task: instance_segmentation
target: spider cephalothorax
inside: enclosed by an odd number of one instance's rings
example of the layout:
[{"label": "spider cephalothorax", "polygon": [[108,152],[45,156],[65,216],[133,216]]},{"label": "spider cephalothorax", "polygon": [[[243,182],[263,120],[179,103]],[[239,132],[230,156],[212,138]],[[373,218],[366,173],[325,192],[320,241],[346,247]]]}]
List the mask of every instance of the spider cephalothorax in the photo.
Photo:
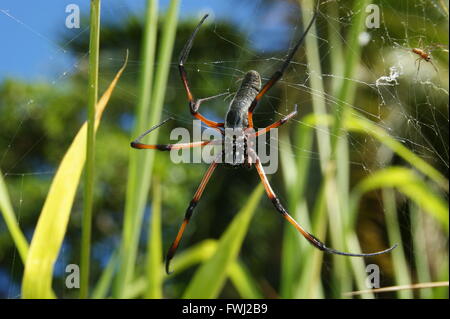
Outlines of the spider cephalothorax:
[{"label": "spider cephalothorax", "polygon": [[297,109],[278,121],[262,129],[255,131],[253,124],[253,112],[259,101],[264,95],[282,76],[314,22],[318,14],[318,6],[314,15],[301,37],[290,52],[282,65],[261,88],[261,78],[258,72],[254,71],[247,72],[238,91],[230,104],[224,123],[215,122],[206,118],[198,112],[201,103],[221,95],[200,99],[195,99],[190,89],[184,64],[188,56],[195,37],[200,27],[208,15],[204,16],[187,42],[180,55],[179,66],[180,75],[187,94],[191,114],[208,126],[221,132],[222,140],[202,141],[187,143],[150,145],[139,142],[143,137],[169,120],[166,120],[145,132],[131,143],[132,147],[140,149],[156,149],[166,151],[177,149],[197,147],[207,145],[222,145],[225,149],[210,165],[186,211],[184,220],[175,239],[168,252],[166,259],[166,270],[169,274],[169,264],[177,249],[185,229],[200,198],[212,174],[219,163],[223,163],[236,167],[242,166],[247,167],[255,166],[269,198],[278,212],[290,223],[315,247],[326,252],[341,255],[363,257],[376,255],[388,252],[396,247],[396,245],[386,250],[368,254],[357,254],[338,251],[327,247],[318,239],[308,232],[289,215],[272,189],[254,147],[254,139],[285,123],[297,114]]}]

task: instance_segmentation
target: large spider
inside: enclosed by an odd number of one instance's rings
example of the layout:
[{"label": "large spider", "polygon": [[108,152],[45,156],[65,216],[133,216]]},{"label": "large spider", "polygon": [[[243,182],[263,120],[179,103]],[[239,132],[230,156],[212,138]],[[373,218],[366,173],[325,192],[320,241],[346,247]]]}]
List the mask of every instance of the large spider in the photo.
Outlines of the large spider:
[{"label": "large spider", "polygon": [[[388,249],[372,253],[360,254],[343,252],[326,247],[324,243],[311,234],[293,219],[282,205],[271,187],[264,171],[260,160],[254,148],[252,143],[247,144],[248,140],[254,138],[282,125],[292,118],[297,114],[297,109],[281,119],[266,127],[255,132],[253,128],[253,113],[258,103],[267,91],[279,80],[290,63],[294,55],[306,37],[318,14],[317,8],[315,13],[303,34],[290,52],[282,65],[261,88],[261,78],[258,72],[253,70],[247,72],[239,89],[230,104],[224,124],[209,120],[199,113],[199,108],[202,102],[209,100],[218,96],[199,99],[195,99],[190,90],[184,65],[189,53],[196,35],[208,15],[204,15],[184,47],[179,58],[179,70],[183,84],[187,94],[191,114],[209,127],[219,130],[224,136],[226,129],[238,130],[240,136],[232,138],[232,161],[226,163],[236,167],[242,166],[249,167],[254,164],[268,196],[279,213],[290,223],[315,247],[328,253],[349,256],[366,257],[385,253],[394,249],[396,245]],[[169,265],[178,247],[185,229],[200,198],[214,170],[220,162],[220,158],[216,158],[210,165],[186,211],[184,219],[176,237],[169,250],[166,259],[166,272],[169,273]],[[155,149],[163,151],[169,151],[175,149],[190,148],[213,144],[226,143],[221,140],[199,141],[190,143],[162,144],[151,145],[141,143],[140,140],[145,136],[168,121],[168,119],[145,132],[131,143],[131,147],[139,149]],[[237,150],[244,145],[241,155]],[[224,141],[228,141],[226,135]],[[243,161],[237,159],[243,157]]]}]

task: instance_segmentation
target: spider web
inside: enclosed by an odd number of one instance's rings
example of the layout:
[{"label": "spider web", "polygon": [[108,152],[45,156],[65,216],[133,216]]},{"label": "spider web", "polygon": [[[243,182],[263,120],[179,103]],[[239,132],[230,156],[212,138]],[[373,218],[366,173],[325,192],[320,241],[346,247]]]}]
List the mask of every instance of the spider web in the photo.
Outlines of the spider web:
[{"label": "spider web", "polygon": [[[337,1],[341,15],[338,20],[327,12],[327,6],[331,1],[321,3],[321,16],[316,24],[320,34],[316,36],[321,56],[322,74],[311,73],[304,58],[297,62],[293,62],[278,84],[282,93],[273,95],[275,88],[265,95],[254,116],[264,123],[271,123],[290,113],[296,104],[300,107],[300,115],[290,121],[289,127],[310,125],[302,121],[301,116],[312,112],[309,95],[323,98],[330,114],[341,102],[327,83],[334,79],[352,81],[355,85],[357,92],[364,91],[371,99],[357,99],[349,105],[354,116],[367,118],[414,153],[447,175],[449,166],[448,137],[448,43],[436,41],[443,26],[436,19],[449,19],[446,10],[439,1],[424,0],[415,2],[403,1],[395,8],[389,0],[376,2],[382,15],[380,28],[374,30],[368,29],[359,36],[359,41],[363,48],[362,57],[355,76],[349,79],[333,73],[327,61],[333,53],[324,31],[330,21],[335,21],[340,26],[341,30],[335,30],[345,49],[348,44],[342,30],[348,30],[356,14],[348,2]],[[251,14],[253,18],[240,21],[239,26],[246,31],[248,45],[260,50],[255,53],[229,39],[226,34],[215,31],[213,35],[241,50],[242,58],[228,61],[220,60],[187,63],[186,67],[205,81],[213,74],[218,74],[225,79],[229,78],[229,89],[232,94],[236,88],[236,79],[241,79],[247,70],[240,66],[246,63],[255,63],[265,82],[282,63],[302,31],[301,15],[290,2],[272,6],[268,11],[261,5],[255,5]],[[372,136],[347,133],[350,152],[351,175],[368,176],[381,169],[393,165],[410,166]],[[408,259],[413,261],[415,256],[409,209],[400,201],[398,212],[404,239],[403,246]],[[320,153],[317,147],[310,150],[303,150],[293,143],[288,146],[295,151],[295,155],[280,152],[280,156],[304,157],[310,159],[315,167],[320,167]],[[447,241],[444,234],[436,235],[436,225],[432,226],[428,222],[426,232],[435,234],[434,239],[441,245],[436,256],[445,261]],[[409,13],[394,31],[395,23],[390,22],[398,7],[403,7]],[[310,88],[310,81],[314,76],[325,81],[325,92],[317,92]],[[418,56],[412,52],[412,48],[420,48],[431,55],[433,63],[417,60]],[[277,21],[272,24],[290,22],[288,27],[264,27],[266,21]],[[383,197],[379,193],[374,200],[381,208],[378,214],[382,216],[384,210]],[[181,122],[190,123],[191,119],[166,111],[168,115],[175,117]],[[382,217],[371,217],[381,223],[376,228],[379,233],[385,232]],[[287,204],[287,198],[281,189],[274,189],[283,202]],[[324,273],[331,272],[332,266],[325,260]],[[271,55],[272,48],[276,48],[275,54]],[[318,194],[318,186],[312,193]],[[301,49],[300,56],[306,54]],[[323,128],[313,127],[317,131]],[[282,47],[287,47],[283,54]],[[215,120],[221,120],[220,115]],[[282,126],[281,130],[289,128]],[[211,116],[218,115],[212,112]]]},{"label": "spider web", "polygon": [[[364,46],[361,60],[354,78],[347,79],[355,84],[357,92],[364,91],[370,99],[355,99],[349,107],[358,115],[366,117],[416,154],[447,174],[449,166],[448,137],[448,43],[436,42],[441,32],[441,19],[448,19],[448,13],[440,1],[430,0],[398,1],[411,12],[395,31],[382,19],[390,19],[397,9],[391,1],[376,1],[382,15],[380,28],[360,34],[360,41]],[[212,111],[203,108],[203,113],[212,119],[220,121],[225,112],[223,104],[229,103],[237,86],[247,70],[243,66],[253,63],[266,81],[282,62],[303,29],[301,15],[297,4],[285,0],[272,5],[264,1],[256,1],[251,4],[239,4],[241,10],[230,10],[233,14],[224,15],[212,8],[204,9],[215,14],[208,23],[216,24],[215,19],[226,18],[245,34],[245,45],[236,43],[230,35],[222,33],[217,27],[208,35],[225,42],[240,53],[236,59],[222,60],[218,51],[216,59],[186,64],[187,71],[206,81],[211,77],[220,77],[231,93],[222,100],[211,104]],[[299,107],[301,114],[280,129],[291,130],[308,124],[302,121],[302,116],[312,112],[311,96],[322,96],[330,114],[340,102],[337,96],[332,94],[329,85],[325,84],[325,92],[316,92],[310,88],[311,78],[316,77],[329,84],[333,79],[343,80],[343,76],[333,73],[329,60],[333,52],[326,34],[327,24],[333,20],[342,30],[336,30],[344,48],[348,45],[342,31],[350,29],[355,13],[348,1],[336,1],[341,14],[338,19],[328,13],[327,8],[331,1],[324,1],[321,5],[321,13],[317,23],[319,33],[315,36],[319,47],[322,74],[310,73],[303,48],[297,53],[298,62],[293,62],[273,92],[267,94],[256,112],[255,118],[263,123],[273,122],[292,111],[296,103]],[[46,136],[36,136],[28,149],[14,165],[6,167],[2,165],[27,129],[23,124],[35,112],[37,96],[30,96],[18,107],[23,114],[13,135],[7,137],[6,149],[0,151],[0,165],[6,182],[19,185],[11,196],[20,225],[22,207],[33,204],[27,201],[27,180],[38,176],[45,186],[54,174],[55,168],[39,164],[37,169],[23,172],[15,166],[32,158],[34,147],[45,142]],[[396,157],[394,153],[369,135],[363,136],[347,133],[352,174],[366,176],[392,164],[407,165]],[[82,72],[88,52],[82,52],[74,57],[65,48],[20,19],[20,15],[1,7],[0,17],[14,20],[17,28],[26,28],[43,42],[50,42],[56,49],[48,59],[53,59],[53,55],[67,56],[70,63],[57,68],[56,74],[48,81],[56,88],[64,85],[76,72]],[[17,269],[17,253],[12,251],[6,262],[0,266],[0,282],[7,281],[6,298],[19,298],[19,286]],[[401,227],[405,233],[404,248],[410,259],[414,257],[409,211],[405,206],[399,210],[403,215]],[[289,147],[295,151],[293,155],[283,153],[279,156],[304,157],[310,159],[313,167],[320,168],[320,153],[317,146],[310,150],[300,150],[295,142],[290,142]],[[69,243],[64,243],[54,275],[64,275],[64,265],[69,263],[74,249]],[[189,127],[193,122],[188,112],[181,114],[171,110],[169,98],[163,111],[165,116],[172,116],[182,125]],[[418,46],[432,55],[432,64],[421,60],[419,70],[415,59],[419,57],[410,51]],[[118,99],[127,103],[136,97],[134,91],[119,84],[117,91]],[[143,61],[131,60],[126,71],[127,76],[135,76]],[[104,2],[103,10],[114,15],[124,4]],[[119,66],[122,62],[113,58],[100,62],[112,68]],[[98,250],[118,243],[116,237],[110,242],[100,242]],[[84,33],[89,29],[83,28],[74,33],[66,45]],[[168,90],[181,92],[181,84],[169,84]],[[324,273],[331,273],[332,263],[325,259]],[[283,203],[288,200],[280,188],[277,193]],[[432,221],[428,221],[428,235],[436,228]],[[107,83],[110,75],[101,73],[100,78],[103,83]],[[375,200],[383,207],[382,198],[379,194]],[[4,223],[0,221],[1,232],[7,232]],[[445,242],[439,233],[433,237]],[[176,73],[175,61],[170,72]],[[31,238],[32,230],[27,230],[26,235]],[[375,150],[376,156],[366,156]],[[372,57],[367,61],[363,58],[367,55]]]}]

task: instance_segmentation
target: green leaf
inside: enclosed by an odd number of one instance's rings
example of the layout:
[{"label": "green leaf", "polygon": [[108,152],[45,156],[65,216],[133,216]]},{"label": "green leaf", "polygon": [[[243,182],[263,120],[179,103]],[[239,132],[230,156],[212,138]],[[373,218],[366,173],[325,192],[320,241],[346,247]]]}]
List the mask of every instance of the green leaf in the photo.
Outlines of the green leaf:
[{"label": "green leaf", "polygon": [[84,177],[84,189],[83,206],[80,263],[80,283],[79,298],[87,298],[89,290],[90,258],[91,246],[92,218],[92,213],[94,197],[95,167],[95,109],[98,97],[99,52],[100,30],[100,0],[91,0],[90,13],[90,28],[89,61],[88,99],[87,114],[87,130],[86,161]]},{"label": "green leaf", "polygon": [[250,222],[264,189],[261,183],[253,192],[246,204],[237,215],[220,239],[216,253],[207,261],[201,265],[195,274],[184,294],[183,298],[189,299],[206,298],[216,298],[220,292],[227,278],[230,267],[236,260],[241,246],[248,229]]},{"label": "green leaf", "polygon": [[[154,57],[157,23],[157,1],[148,0],[145,32],[143,57],[144,65],[141,73],[139,99],[137,110],[136,124],[133,130],[134,138],[150,127],[160,122],[170,68],[173,48],[178,20],[179,0],[171,0],[164,20],[159,47],[156,72],[154,68]],[[124,290],[127,283],[133,279],[138,249],[138,240],[141,232],[143,216],[148,197],[155,152],[150,150],[142,151],[130,148],[129,174],[126,198],[123,235],[120,254],[120,269],[116,279],[114,293],[115,297],[123,297]],[[147,144],[156,144],[158,136],[158,130],[147,137]]]},{"label": "green leaf", "polygon": [[110,289],[115,269],[116,271],[117,265],[118,255],[117,251],[114,251],[110,258],[106,267],[104,268],[100,277],[97,281],[95,286],[92,292],[91,297],[93,299],[103,299],[107,297],[109,289]]},{"label": "green leaf", "polygon": [[[346,129],[349,131],[366,134],[376,139],[400,156],[412,166],[435,182],[439,187],[448,193],[449,187],[448,179],[444,176],[436,169],[399,142],[394,138],[380,126],[354,111],[354,114],[348,118],[345,124]],[[329,125],[333,123],[333,118],[328,115],[322,115],[308,114],[301,120],[311,129],[316,125]]]},{"label": "green leaf", "polygon": [[[86,158],[87,125],[84,123],[72,143],[65,155],[57,171],[52,183],[37,224],[26,261],[22,285],[22,298],[54,298],[55,296],[51,289],[52,282],[53,268],[63,241],[65,235],[70,214],[80,177]],[[115,77],[112,82],[99,101],[96,107],[96,117],[95,128],[97,129],[103,112],[106,107],[110,97],[126,65],[126,61]]]},{"label": "green leaf", "polygon": [[[208,259],[216,252],[217,248],[217,241],[212,239],[205,239],[205,240],[179,253],[179,255],[175,256],[171,263],[173,268],[177,271],[169,275],[165,275],[164,278],[165,280],[170,278],[176,276],[185,270],[191,267]],[[161,265],[161,273],[166,274],[165,270],[164,265]]]},{"label": "green leaf", "polygon": [[352,195],[353,209],[357,209],[359,201],[363,194],[370,191],[381,188],[395,188],[399,191],[407,196],[410,200],[414,202],[435,218],[445,229],[448,233],[448,213],[449,209],[448,204],[427,185],[414,170],[401,167],[390,167],[375,172],[359,183],[355,188]]},{"label": "green leaf", "polygon": [[[399,244],[400,248],[396,249],[391,252],[395,276],[395,284],[399,286],[408,285],[412,284],[408,263],[402,246],[401,228],[398,219],[397,211],[398,212],[395,194],[395,190],[391,189],[384,189],[382,193],[383,199],[383,207],[384,205],[386,223],[390,245]],[[415,298],[411,290],[400,290],[396,293],[398,298],[409,299]]]},{"label": "green leaf", "polygon": [[4,219],[7,227],[14,241],[15,245],[18,250],[23,263],[25,263],[26,258],[28,251],[28,243],[25,237],[19,227],[19,224],[17,220],[14,212],[6,185],[4,181],[2,172],[0,170],[0,209]]},{"label": "green leaf", "polygon": [[161,299],[163,294],[162,289],[163,276],[161,272],[159,271],[162,265],[162,245],[161,222],[161,193],[159,181],[155,180],[153,187],[153,195],[151,215],[149,229],[146,273],[147,271],[148,285],[145,297],[151,299]]},{"label": "green leaf", "polygon": [[238,260],[232,264],[229,270],[229,276],[231,281],[238,292],[242,298],[247,299],[262,299],[263,297],[255,281],[248,270],[243,263]]},{"label": "green leaf", "polygon": [[[178,270],[169,276],[166,275],[165,270],[165,266],[161,264],[159,272],[164,280],[171,279],[180,274],[187,269],[208,259],[214,254],[217,248],[217,242],[211,239],[207,239],[187,249],[174,257],[172,264],[173,268]],[[148,277],[142,276],[126,286],[126,290],[124,296],[126,298],[135,298],[144,294],[144,293],[148,288]]]},{"label": "green leaf", "polygon": [[441,188],[448,192],[449,188],[449,182],[441,173],[418,156],[416,155],[390,135],[382,128],[371,121],[363,117],[351,116],[346,123],[346,126],[348,130],[365,133],[375,138],[388,147],[417,169],[437,183]]}]

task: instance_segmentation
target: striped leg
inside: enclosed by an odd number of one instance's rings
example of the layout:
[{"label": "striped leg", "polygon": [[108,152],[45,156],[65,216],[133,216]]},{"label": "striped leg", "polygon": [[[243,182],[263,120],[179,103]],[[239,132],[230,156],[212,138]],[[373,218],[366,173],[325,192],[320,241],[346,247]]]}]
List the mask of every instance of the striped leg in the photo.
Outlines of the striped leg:
[{"label": "striped leg", "polygon": [[201,182],[197,190],[186,211],[184,219],[176,237],[169,250],[166,257],[165,268],[167,274],[170,274],[170,262],[175,254],[181,240],[186,227],[188,224],[192,215],[193,211],[201,197],[205,187],[209,180],[213,172],[217,166],[217,160],[210,165]]},{"label": "striped leg", "polygon": [[179,149],[196,147],[211,144],[219,144],[222,142],[219,140],[204,141],[200,141],[189,143],[165,144],[148,144],[140,143],[141,139],[156,129],[168,122],[173,118],[169,118],[154,126],[142,134],[131,143],[131,147],[138,149],[156,149],[162,151],[169,151],[173,149]]},{"label": "striped leg", "polygon": [[200,141],[189,143],[166,144],[145,144],[134,141],[131,143],[131,147],[138,149],[156,149],[162,151],[170,151],[174,149],[177,150],[177,149],[190,148],[207,145],[212,143],[216,144],[214,140],[212,141]]},{"label": "striped leg", "polygon": [[282,125],[297,115],[297,105],[295,105],[295,110],[278,121],[277,121],[270,125],[260,130],[259,130],[255,133],[254,134],[255,137],[266,133],[271,130],[271,129],[276,128]]},{"label": "striped leg", "polygon": [[377,255],[389,252],[390,251],[397,247],[397,244],[385,250],[372,253],[362,254],[351,253],[343,252],[326,247],[324,243],[314,236],[308,232],[291,217],[287,211],[281,204],[279,200],[270,185],[265,174],[262,166],[258,157],[256,157],[256,161],[255,165],[262,182],[265,188],[267,194],[277,211],[303,235],[312,245],[319,249],[328,253],[336,254],[340,255],[358,257],[365,257]]},{"label": "striped leg", "polygon": [[198,110],[202,102],[219,96],[219,95],[208,98],[195,100],[193,95],[190,89],[187,77],[187,73],[184,66],[185,62],[187,59],[190,51],[193,44],[194,39],[199,29],[208,15],[206,14],[201,20],[192,34],[188,41],[185,45],[180,55],[179,61],[179,65],[178,65],[181,78],[186,91],[187,97],[189,101],[189,105],[191,114],[195,117],[200,120],[208,126],[215,128],[224,126],[224,123],[220,123],[209,120],[199,113]]},{"label": "striped leg", "polygon": [[303,42],[308,32],[312,26],[318,14],[318,8],[320,1],[317,1],[317,4],[314,15],[310,22],[306,28],[303,34],[299,40],[291,51],[279,70],[276,71],[269,80],[264,85],[253,101],[248,111],[248,126],[253,128],[253,120],[252,118],[254,110],[258,104],[259,101],[270,88],[280,79],[289,65],[293,57]]}]

